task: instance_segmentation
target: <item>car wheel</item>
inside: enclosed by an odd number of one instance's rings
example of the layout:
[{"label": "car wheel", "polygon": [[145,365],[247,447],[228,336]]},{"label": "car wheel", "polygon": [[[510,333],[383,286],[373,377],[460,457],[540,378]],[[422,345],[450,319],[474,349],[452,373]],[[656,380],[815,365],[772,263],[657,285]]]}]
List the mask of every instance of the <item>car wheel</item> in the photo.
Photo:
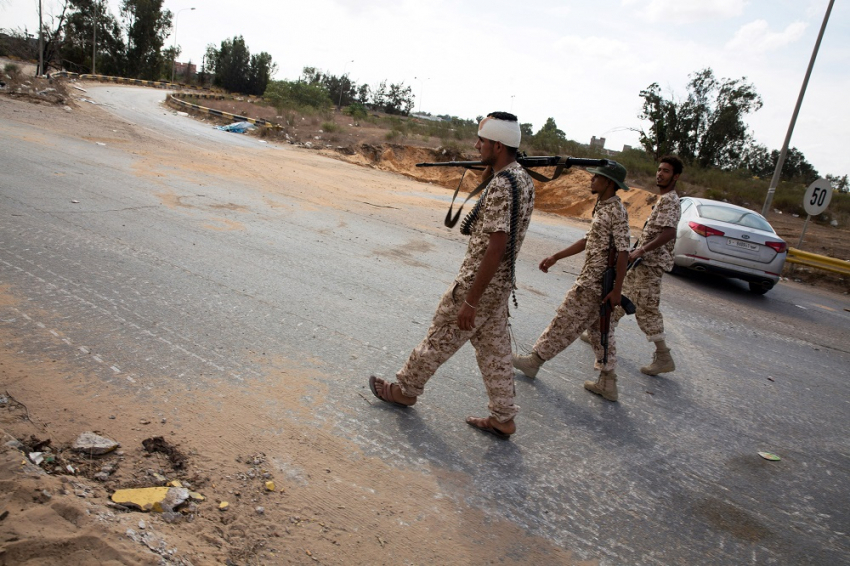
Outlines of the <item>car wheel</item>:
[{"label": "car wheel", "polygon": [[756,282],[749,282],[749,287],[750,291],[756,294],[763,295],[769,291],[773,287],[769,287],[762,283]]}]

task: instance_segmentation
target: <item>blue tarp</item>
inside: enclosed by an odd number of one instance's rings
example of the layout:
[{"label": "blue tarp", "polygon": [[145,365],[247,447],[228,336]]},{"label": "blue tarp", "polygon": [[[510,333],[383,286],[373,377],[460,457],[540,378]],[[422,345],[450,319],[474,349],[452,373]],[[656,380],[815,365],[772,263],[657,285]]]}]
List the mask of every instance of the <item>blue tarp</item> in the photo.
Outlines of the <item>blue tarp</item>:
[{"label": "blue tarp", "polygon": [[242,121],[240,122],[235,122],[228,125],[222,126],[215,126],[215,128],[221,130],[236,133],[244,133],[250,129],[254,128],[255,126],[248,122]]}]

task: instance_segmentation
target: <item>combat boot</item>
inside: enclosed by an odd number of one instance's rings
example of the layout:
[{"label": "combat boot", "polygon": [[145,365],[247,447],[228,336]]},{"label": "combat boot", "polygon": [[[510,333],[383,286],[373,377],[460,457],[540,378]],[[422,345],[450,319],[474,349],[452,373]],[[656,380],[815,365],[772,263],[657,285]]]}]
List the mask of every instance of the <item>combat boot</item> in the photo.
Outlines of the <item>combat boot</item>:
[{"label": "combat boot", "polygon": [[582,342],[589,344],[591,343],[588,331],[586,330],[584,331],[583,331],[579,338]]},{"label": "combat boot", "polygon": [[532,351],[531,354],[522,356],[512,355],[512,361],[513,367],[519,370],[528,377],[535,378],[544,361],[536,352]]},{"label": "combat boot", "polygon": [[599,376],[596,382],[590,381],[585,381],[584,388],[593,393],[600,395],[607,400],[614,402],[618,401],[617,375],[612,371],[602,371]]},{"label": "combat boot", "polygon": [[651,364],[640,368],[641,372],[647,375],[654,376],[661,373],[671,372],[675,370],[675,365],[671,355],[669,348],[658,348],[653,355],[653,360]]}]

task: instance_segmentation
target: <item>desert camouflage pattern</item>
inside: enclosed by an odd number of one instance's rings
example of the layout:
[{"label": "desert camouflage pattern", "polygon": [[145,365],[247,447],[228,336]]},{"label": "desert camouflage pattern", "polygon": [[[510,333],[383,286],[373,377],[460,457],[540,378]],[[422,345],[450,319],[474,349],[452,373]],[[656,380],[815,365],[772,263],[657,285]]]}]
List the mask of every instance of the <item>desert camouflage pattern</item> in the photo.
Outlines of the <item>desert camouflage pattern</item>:
[{"label": "desert camouflage pattern", "polygon": [[[670,191],[659,198],[645,224],[639,241],[641,245],[649,243],[657,237],[665,227],[677,228],[681,213],[680,200],[675,190]],[[664,271],[671,271],[674,265],[673,252],[675,238],[663,245],[644,254],[642,264],[655,267],[659,267]]]},{"label": "desert camouflage pattern", "polygon": [[574,285],[556,311],[556,315],[534,345],[533,350],[544,360],[552,359],[572,343],[587,328],[597,359],[595,367],[605,371],[614,371],[616,367],[616,344],[612,324],[609,330],[608,362],[604,366],[601,362],[604,354],[600,344],[599,313],[602,297],[602,276],[607,267],[609,247],[612,242],[618,251],[628,251],[630,243],[627,213],[619,197],[615,195],[596,204],[590,228],[586,234],[585,263]]},{"label": "desert camouflage pattern", "polygon": [[575,284],[581,286],[601,289],[602,277],[607,265],[609,248],[613,237],[613,244],[618,251],[628,251],[630,246],[630,236],[628,224],[628,215],[619,197],[615,195],[610,198],[597,203],[594,208],[592,222],[590,228],[586,234],[585,262]]},{"label": "desert camouflage pattern", "polygon": [[533,350],[544,360],[550,360],[573,343],[586,328],[596,357],[595,369],[606,371],[614,371],[616,367],[616,344],[613,324],[609,327],[608,340],[609,344],[607,364],[602,364],[604,350],[601,345],[601,335],[599,323],[599,313],[602,296],[598,288],[596,289],[575,285],[568,291],[564,300],[556,310],[556,315],[534,345]]},{"label": "desert camouflage pattern", "polygon": [[[412,352],[403,367],[396,375],[403,394],[410,396],[423,395],[425,385],[440,366],[468,341],[472,343],[489,398],[490,416],[502,423],[512,420],[520,408],[515,404],[514,375],[511,360],[511,347],[508,329],[508,301],[511,293],[510,258],[508,249],[498,269],[477,305],[474,330],[462,332],[457,324],[458,312],[476,275],[489,243],[489,234],[502,231],[510,234],[511,186],[506,178],[497,175],[491,182],[477,220],[472,224],[470,238],[465,257],[455,281],[444,294],[437,308],[426,337]],[[520,193],[515,246],[518,253],[529,225],[534,203],[534,190],[533,181],[517,162],[506,167],[516,178]]]},{"label": "desert camouflage pattern", "polygon": [[508,306],[509,290],[496,288],[490,285],[476,308],[475,329],[463,332],[457,325],[457,315],[468,289],[455,282],[442,297],[426,336],[420,344],[415,347],[405,364],[396,376],[403,393],[409,396],[418,396],[424,394],[424,386],[440,366],[469,340],[475,349],[477,361],[489,398],[488,408],[492,417],[501,422],[510,421],[518,412],[519,408],[514,402],[514,374],[511,362],[511,347],[508,329]]},{"label": "desert camouflage pattern", "polygon": [[[456,278],[457,282],[468,287],[472,284],[489,243],[489,234],[497,232],[510,233],[511,196],[511,184],[504,175],[496,175],[486,190],[486,196],[479,215],[471,227],[471,233],[466,255]],[[534,205],[534,188],[532,179],[517,162],[513,162],[502,170],[513,175],[517,182],[520,193],[520,206],[516,239],[516,251],[520,249],[529,225]],[[498,287],[511,286],[509,249],[506,249],[506,254],[489,285]]]},{"label": "desert camouflage pattern", "polygon": [[[651,266],[640,263],[626,274],[622,290],[622,294],[630,298],[636,307],[635,315],[639,327],[650,342],[666,340],[663,322],[663,317],[660,311],[661,285],[663,270],[660,266]],[[612,314],[612,326],[616,324],[625,314],[621,306],[617,306]]]}]

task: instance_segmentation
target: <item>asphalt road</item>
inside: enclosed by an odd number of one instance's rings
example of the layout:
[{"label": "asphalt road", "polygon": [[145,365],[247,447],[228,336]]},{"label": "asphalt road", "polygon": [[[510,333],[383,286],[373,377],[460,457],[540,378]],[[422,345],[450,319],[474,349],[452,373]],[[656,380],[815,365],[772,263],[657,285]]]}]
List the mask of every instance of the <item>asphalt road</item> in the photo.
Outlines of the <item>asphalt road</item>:
[{"label": "asphalt road", "polygon": [[[194,152],[228,152],[235,148],[277,153],[293,163],[293,178],[278,179],[284,191],[270,196],[257,189],[248,170],[241,182],[222,182],[213,171],[157,176],[156,188],[137,170],[139,157],[128,147],[34,133],[10,121],[0,122],[0,283],[27,300],[3,326],[33,334],[32,349],[43,346],[33,325],[46,318],[61,325],[70,342],[86,345],[134,395],[152,395],[171,378],[197,390],[252,379],[262,373],[261,355],[276,355],[315,372],[329,393],[306,426],[328,426],[396,466],[469,478],[463,490],[447,481],[446,492],[496,517],[505,518],[581,556],[607,565],[850,564],[850,382],[850,315],[847,297],[784,282],[765,296],[750,295],[744,283],[715,278],[666,276],[662,309],[678,371],[658,379],[639,374],[652,352],[632,319],[618,329],[622,401],[613,405],[583,390],[581,382],[593,376],[591,349],[578,342],[545,366],[535,381],[518,375],[519,431],[508,444],[477,433],[464,424],[466,414],[485,414],[486,398],[471,348],[467,346],[440,370],[413,411],[362,402],[369,373],[391,378],[425,331],[439,296],[453,278],[464,252],[465,238],[440,226],[448,195],[405,179],[222,132],[159,108],[161,90],[97,87],[88,93],[132,126],[182,144],[188,161]],[[535,268],[539,260],[579,238],[587,225],[544,215],[535,217],[518,264],[519,306],[512,319],[514,338],[521,345],[532,344],[579,271],[581,258],[567,259],[545,276]],[[325,174],[343,185],[347,178],[376,188],[375,202],[321,203],[312,180]],[[162,206],[162,192],[179,195],[178,206]],[[761,459],[759,450],[781,455],[779,463]],[[421,196],[435,206],[415,206]]]}]

